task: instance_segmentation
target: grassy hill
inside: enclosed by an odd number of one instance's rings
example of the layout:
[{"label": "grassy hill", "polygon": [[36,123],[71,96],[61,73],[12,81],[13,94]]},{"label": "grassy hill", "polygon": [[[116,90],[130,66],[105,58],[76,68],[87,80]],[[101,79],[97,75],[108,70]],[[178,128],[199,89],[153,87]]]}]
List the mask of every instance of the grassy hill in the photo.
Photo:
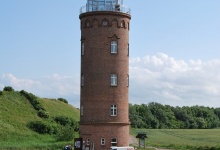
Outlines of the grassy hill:
[{"label": "grassy hill", "polygon": [[15,91],[1,91],[0,94],[0,149],[46,149],[44,148],[60,149],[64,145],[68,143],[64,142],[57,142],[53,134],[40,134],[31,130],[28,126],[29,123],[39,121],[49,125],[57,127],[61,125],[55,121],[54,122],[54,118],[62,116],[64,118],[70,118],[76,121],[79,121],[79,110],[76,108],[70,105],[58,100],[44,99],[37,97],[37,101],[42,105],[49,117],[45,118],[39,117],[38,113],[39,111],[35,109],[28,99],[19,92]]},{"label": "grassy hill", "polygon": [[[33,96],[38,102],[34,101],[38,107],[33,107],[33,100],[32,102],[20,92],[15,91],[0,91],[0,150],[14,149],[31,150],[44,150],[50,148],[51,150],[62,149],[63,146],[70,143],[71,145],[72,141],[64,141],[64,142],[56,140],[55,134],[40,134],[30,129],[27,125],[31,122],[35,122],[37,121],[42,122],[53,127],[60,127],[61,125],[55,121],[55,117],[69,118],[79,122],[79,110],[76,108],[62,101],[51,99],[41,98]],[[145,144],[151,147],[160,147],[173,149],[180,150],[190,150],[188,149],[197,150],[220,150],[220,146],[219,142],[220,136],[220,128],[216,129],[173,129],[136,129],[132,128],[130,131],[133,136],[135,136],[141,132],[147,133],[148,138]],[[39,117],[39,113],[38,106],[45,111],[48,117]],[[75,136],[78,137],[78,132],[75,132]]]}]

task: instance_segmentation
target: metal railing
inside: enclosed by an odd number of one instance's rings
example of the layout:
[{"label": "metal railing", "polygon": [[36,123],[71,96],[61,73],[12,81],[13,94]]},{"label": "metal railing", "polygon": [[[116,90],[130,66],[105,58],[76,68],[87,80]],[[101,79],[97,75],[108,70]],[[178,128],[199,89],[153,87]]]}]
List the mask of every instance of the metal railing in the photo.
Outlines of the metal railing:
[{"label": "metal railing", "polygon": [[92,8],[90,5],[90,8],[87,4],[86,6],[82,6],[80,9],[80,14],[89,12],[98,11],[108,11],[119,12],[126,13],[130,15],[131,13],[131,9],[128,7],[124,5],[116,5],[112,7],[104,7],[101,5],[92,6]]}]

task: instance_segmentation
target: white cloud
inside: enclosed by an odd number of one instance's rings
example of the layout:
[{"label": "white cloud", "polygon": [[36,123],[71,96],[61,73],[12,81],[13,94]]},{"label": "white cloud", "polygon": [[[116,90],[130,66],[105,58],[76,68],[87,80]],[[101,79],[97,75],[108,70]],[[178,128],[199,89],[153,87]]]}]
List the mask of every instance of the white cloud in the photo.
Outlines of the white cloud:
[{"label": "white cloud", "polygon": [[[6,87],[8,83],[8,85],[13,85],[13,88],[19,89],[23,88],[28,89],[26,88],[30,88],[34,86],[39,86],[40,84],[40,82],[28,79],[20,79],[15,77],[14,75],[10,74],[4,74],[1,77],[1,81],[2,79],[3,83],[7,84],[5,85]],[[5,84],[0,83],[3,85]]]},{"label": "white cloud", "polygon": [[64,76],[56,74],[50,75],[52,76],[47,76],[38,80],[27,79],[23,79],[19,78],[12,74],[3,74],[0,78],[0,87],[2,88],[6,86],[11,86],[16,90],[24,90],[28,92],[30,92],[36,95],[41,97],[52,98],[58,98],[60,97],[65,98],[73,105],[77,107],[79,107],[79,80],[79,76],[75,75],[76,76]]},{"label": "white cloud", "polygon": [[[163,104],[167,104],[175,106],[181,106],[202,105],[207,106],[220,107],[220,59],[206,61],[198,60],[188,60],[190,61],[178,60],[163,53],[159,53],[151,56],[138,57],[130,59],[130,87],[129,91],[130,102],[134,104],[153,102],[158,102]],[[0,88],[7,86],[12,86],[16,90],[25,90],[41,97],[54,98],[64,97],[74,106],[79,107],[80,87],[80,78],[79,74],[70,76],[55,74],[50,75],[37,80],[19,78],[12,74],[4,74],[0,76]]]},{"label": "white cloud", "polygon": [[138,103],[159,102],[164,104],[184,106],[187,105],[201,105],[217,107],[220,106],[220,68],[220,60],[217,59],[208,61],[194,60],[190,60],[187,62],[183,60],[176,60],[168,55],[161,53],[151,56],[145,56],[141,58],[139,57],[130,59],[130,103]]}]

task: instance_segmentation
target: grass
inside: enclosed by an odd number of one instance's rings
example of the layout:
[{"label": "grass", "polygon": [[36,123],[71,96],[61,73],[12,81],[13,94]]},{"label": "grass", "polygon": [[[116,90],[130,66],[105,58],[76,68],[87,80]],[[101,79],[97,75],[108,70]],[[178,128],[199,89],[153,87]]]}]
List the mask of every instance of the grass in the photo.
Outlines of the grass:
[{"label": "grass", "polygon": [[194,149],[200,147],[201,149],[206,147],[207,150],[213,148],[217,148],[218,146],[220,150],[220,129],[203,129],[199,130],[193,129],[192,130],[186,129],[157,129],[159,130],[153,129],[132,129],[131,132],[133,135],[137,135],[137,133],[146,133],[148,137],[145,144],[148,146],[157,147],[169,148],[176,149],[184,149],[182,150],[189,149]]},{"label": "grass", "polygon": [[[77,122],[79,119],[79,110],[72,106],[57,100],[43,99],[38,98],[42,104],[48,113],[49,113],[50,117],[49,119],[43,119],[37,116],[37,112],[26,98],[25,98],[18,92],[10,92],[4,91],[0,96],[0,150],[11,149],[28,149],[37,150],[50,148],[55,150],[57,149],[61,149],[65,144],[69,143],[68,141],[64,142],[57,142],[53,135],[41,135],[29,129],[26,125],[31,121],[40,121],[44,120],[50,123],[53,121],[53,117],[60,116],[64,116],[75,119]],[[79,135],[76,133],[76,137]],[[72,142],[74,141],[69,141]]]},{"label": "grass", "polygon": [[[37,116],[37,112],[32,106],[28,100],[22,96],[21,96],[19,92],[8,92],[4,91],[4,92],[0,94],[0,150],[16,149],[27,150],[44,150],[49,148],[55,150],[62,149],[62,147],[68,143],[72,144],[73,141],[57,142],[53,136],[54,135],[41,135],[34,132],[27,127],[27,123],[31,121],[43,120],[52,123],[54,117],[60,116],[64,116],[72,118],[78,121],[79,119],[79,110],[72,106],[57,100],[45,99],[38,98],[40,102],[49,114],[50,118],[48,119],[43,119]],[[172,149],[179,150],[220,150],[220,128],[216,129],[194,130],[172,129],[131,129],[131,134],[135,136],[140,132],[146,133],[148,137],[145,144],[150,147],[159,147]],[[152,150],[155,148],[148,148],[148,150]],[[76,133],[75,137],[78,137],[78,133]]]}]

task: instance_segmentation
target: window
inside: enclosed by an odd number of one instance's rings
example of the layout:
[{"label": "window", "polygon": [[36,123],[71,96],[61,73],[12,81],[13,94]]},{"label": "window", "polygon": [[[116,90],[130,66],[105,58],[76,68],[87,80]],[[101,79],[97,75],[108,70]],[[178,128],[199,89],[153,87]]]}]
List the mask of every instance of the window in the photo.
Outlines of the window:
[{"label": "window", "polygon": [[117,51],[118,47],[117,49],[118,45],[117,47],[117,41],[111,41],[111,53],[112,53],[116,54],[118,50]]},{"label": "window", "polygon": [[128,25],[128,31],[130,27],[130,26],[129,22]]},{"label": "window", "polygon": [[84,75],[81,75],[81,86],[84,86]]},{"label": "window", "polygon": [[129,87],[129,75],[127,75],[127,87]]},{"label": "window", "polygon": [[90,25],[89,19],[88,21],[87,19],[85,23],[86,27],[89,27]]},{"label": "window", "polygon": [[129,55],[129,42],[128,44],[128,57]]},{"label": "window", "polygon": [[89,145],[90,143],[90,139],[88,137],[87,140],[86,144]]},{"label": "window", "polygon": [[101,138],[101,145],[105,145],[105,139],[103,138]]},{"label": "window", "polygon": [[111,74],[111,86],[117,86],[117,74]]},{"label": "window", "polygon": [[84,43],[81,43],[81,54],[84,55]]},{"label": "window", "polygon": [[106,26],[104,27],[108,26],[108,22],[107,21],[103,21],[103,26]]},{"label": "window", "polygon": [[81,111],[81,116],[83,116],[83,106],[81,106],[80,113]]},{"label": "window", "polygon": [[111,142],[112,146],[117,146],[117,139],[115,138],[113,138]]},{"label": "window", "polygon": [[121,24],[121,27],[124,27],[123,21]]},{"label": "window", "polygon": [[125,22],[123,20],[121,23],[121,27],[124,28],[125,26]]},{"label": "window", "polygon": [[111,116],[117,116],[117,105],[111,105]]}]

